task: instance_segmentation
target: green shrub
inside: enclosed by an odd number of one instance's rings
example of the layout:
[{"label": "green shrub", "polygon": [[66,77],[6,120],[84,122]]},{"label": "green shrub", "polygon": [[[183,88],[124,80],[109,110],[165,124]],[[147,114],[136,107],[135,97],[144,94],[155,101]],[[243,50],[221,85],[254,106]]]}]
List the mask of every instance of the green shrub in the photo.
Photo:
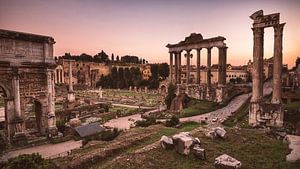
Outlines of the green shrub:
[{"label": "green shrub", "polygon": [[53,162],[46,160],[45,160],[38,154],[34,153],[32,154],[28,154],[20,155],[17,157],[10,159],[6,165],[5,164],[4,169],[58,169],[58,168]]},{"label": "green shrub", "polygon": [[65,122],[64,120],[58,120],[57,122],[56,120],[56,125],[59,132],[64,133],[65,129],[66,129]]},{"label": "green shrub", "polygon": [[148,127],[148,126],[156,124],[156,119],[155,118],[150,116],[151,117],[148,117],[144,120],[139,120],[135,122],[136,124],[136,126],[144,127]]},{"label": "green shrub", "polygon": [[165,124],[166,127],[173,127],[179,124],[180,122],[178,117],[174,115],[170,118],[172,119],[167,120]]},{"label": "green shrub", "polygon": [[116,128],[112,129],[114,130],[106,130],[102,132],[101,132],[100,136],[101,134],[101,140],[104,141],[110,141],[117,137],[120,133],[120,131]]}]

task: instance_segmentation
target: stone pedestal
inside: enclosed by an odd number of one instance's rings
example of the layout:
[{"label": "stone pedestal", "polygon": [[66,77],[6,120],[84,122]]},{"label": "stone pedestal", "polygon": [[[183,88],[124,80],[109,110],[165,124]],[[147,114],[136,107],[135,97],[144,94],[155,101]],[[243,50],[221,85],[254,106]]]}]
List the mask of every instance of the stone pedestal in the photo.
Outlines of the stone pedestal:
[{"label": "stone pedestal", "polygon": [[251,102],[249,110],[249,124],[253,126],[265,126],[278,127],[282,127],[283,125],[283,113],[282,106],[281,104],[267,103],[262,101],[259,101],[255,102]]},{"label": "stone pedestal", "polygon": [[227,95],[226,88],[225,86],[221,85],[219,85],[216,90],[216,102],[220,103],[223,102]]},{"label": "stone pedestal", "polygon": [[68,92],[68,101],[70,102],[74,102],[75,100],[75,93],[73,92]]}]

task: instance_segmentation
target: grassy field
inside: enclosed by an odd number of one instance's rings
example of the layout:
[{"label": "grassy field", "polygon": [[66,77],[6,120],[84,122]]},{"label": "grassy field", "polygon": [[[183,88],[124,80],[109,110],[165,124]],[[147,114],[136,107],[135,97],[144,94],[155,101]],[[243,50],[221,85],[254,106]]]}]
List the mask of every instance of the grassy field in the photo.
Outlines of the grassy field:
[{"label": "grassy field", "polygon": [[108,112],[112,112],[115,113],[119,116],[121,117],[131,115],[135,113],[138,113],[139,109],[135,108],[130,108],[124,107],[114,106],[108,110],[110,111]]},{"label": "grassy field", "polygon": [[249,105],[250,105],[249,101],[248,101],[244,103],[237,111],[233,113],[233,115],[223,122],[223,126],[224,125],[228,127],[232,127],[236,126],[244,128],[248,128],[249,127],[248,122]]},{"label": "grassy field", "polygon": [[[117,156],[119,155],[124,156],[128,156],[138,149],[140,149],[159,140],[163,135],[170,136],[182,131],[190,131],[200,126],[199,125],[198,123],[191,122],[187,122],[189,123],[183,123],[181,128],[180,129],[161,126],[160,126],[159,130],[150,136],[147,140],[134,145],[129,148],[125,150],[120,154],[114,155]],[[113,158],[109,158],[103,161],[100,161],[89,168],[94,169],[98,169],[105,168],[110,166],[114,164]],[[141,130],[141,132],[145,130],[145,128],[137,128],[137,130]],[[121,165],[120,168],[122,168]],[[120,167],[115,167],[118,168]]]},{"label": "grassy field", "polygon": [[191,155],[187,156],[180,155],[173,150],[164,150],[160,148],[153,149],[147,152],[141,153],[128,153],[120,157],[119,159],[105,165],[98,166],[96,165],[91,168],[93,169],[113,169],[117,168],[128,169],[152,169],[156,168],[165,169],[186,169],[190,168],[207,169],[214,169],[214,159],[218,156],[225,153],[241,161],[242,163],[242,168],[247,169],[300,169],[300,161],[296,163],[289,163],[285,162],[286,155],[289,151],[288,146],[281,141],[267,135],[261,131],[257,130],[241,129],[239,130],[231,128],[226,128],[227,132],[227,137],[223,140],[212,140],[205,137],[203,133],[198,133],[193,135],[200,138],[202,145],[202,147],[206,149],[207,156],[207,160],[203,161],[197,159]]},{"label": "grassy field", "polygon": [[286,104],[283,105],[284,109],[290,111],[295,111],[296,109],[300,109],[300,101],[297,101],[293,102]]},{"label": "grassy field", "polygon": [[197,100],[193,99],[189,104],[190,105],[189,107],[182,110],[180,116],[181,117],[187,117],[202,114],[212,111],[213,111],[219,108],[219,104],[218,103],[204,100]]}]

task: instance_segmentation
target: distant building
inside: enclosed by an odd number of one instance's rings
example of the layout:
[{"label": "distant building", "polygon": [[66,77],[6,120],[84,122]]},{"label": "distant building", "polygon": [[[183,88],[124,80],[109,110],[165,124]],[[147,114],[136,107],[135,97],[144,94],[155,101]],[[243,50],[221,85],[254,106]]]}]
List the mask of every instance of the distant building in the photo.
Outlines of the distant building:
[{"label": "distant building", "polygon": [[[111,73],[111,69],[115,67],[118,71],[120,68],[127,69],[125,68],[131,69],[129,68],[135,67],[139,68],[142,74],[142,78],[145,80],[149,79],[151,75],[151,69],[150,65],[125,63],[123,64],[114,63],[110,64],[84,61],[75,61],[73,62],[72,63],[72,81],[74,85],[85,85],[91,87],[96,87],[96,84],[102,76],[106,76],[110,74]],[[58,66],[56,67],[55,74],[55,84],[68,84],[69,82],[69,64],[68,60],[63,59],[59,58],[57,62]]]},{"label": "distant building", "polygon": [[[264,59],[263,66],[264,79],[266,79],[272,76],[273,74],[273,57],[266,59]],[[247,69],[250,74],[251,77],[252,75],[251,76],[252,72],[253,62],[250,60],[249,60]]]},{"label": "distant building", "polygon": [[[227,64],[226,75],[226,83],[230,83],[228,82],[233,81],[245,82],[247,81],[249,77],[249,73],[247,70],[247,66],[234,66],[230,64]],[[216,84],[218,81],[218,66],[217,64],[213,64],[211,67],[211,83]],[[201,66],[200,69],[200,79],[202,84],[206,84],[207,82],[207,69],[205,66]],[[190,70],[191,82],[192,83],[196,81],[196,73],[197,73],[195,65],[192,65]],[[182,66],[182,71],[181,75],[182,83],[185,83],[186,81],[186,67],[184,66]]]}]

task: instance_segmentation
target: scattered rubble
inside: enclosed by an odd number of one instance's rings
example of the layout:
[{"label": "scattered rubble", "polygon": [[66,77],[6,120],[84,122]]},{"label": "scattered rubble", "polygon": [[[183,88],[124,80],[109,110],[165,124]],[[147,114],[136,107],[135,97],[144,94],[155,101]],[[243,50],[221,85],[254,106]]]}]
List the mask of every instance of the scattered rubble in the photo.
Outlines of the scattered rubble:
[{"label": "scattered rubble", "polygon": [[172,137],[174,145],[176,151],[181,154],[188,155],[190,153],[190,149],[195,141],[194,141],[195,139],[191,136],[189,132],[182,132],[178,134],[177,134]]},{"label": "scattered rubble", "polygon": [[160,140],[160,144],[163,149],[170,149],[174,147],[173,140],[170,138],[166,136],[162,136]]},{"label": "scattered rubble", "polygon": [[220,156],[215,159],[215,168],[218,169],[237,169],[241,168],[242,165],[241,162],[230,156],[226,154],[224,154]]},{"label": "scattered rubble", "polygon": [[206,153],[205,149],[200,147],[200,145],[196,145],[192,148],[192,152],[195,157],[202,160],[206,160]]},{"label": "scattered rubble", "polygon": [[217,128],[212,128],[212,130],[208,131],[205,135],[210,138],[212,139],[216,139],[217,137],[224,138],[225,138],[226,130],[224,128],[220,127],[215,127]]}]

